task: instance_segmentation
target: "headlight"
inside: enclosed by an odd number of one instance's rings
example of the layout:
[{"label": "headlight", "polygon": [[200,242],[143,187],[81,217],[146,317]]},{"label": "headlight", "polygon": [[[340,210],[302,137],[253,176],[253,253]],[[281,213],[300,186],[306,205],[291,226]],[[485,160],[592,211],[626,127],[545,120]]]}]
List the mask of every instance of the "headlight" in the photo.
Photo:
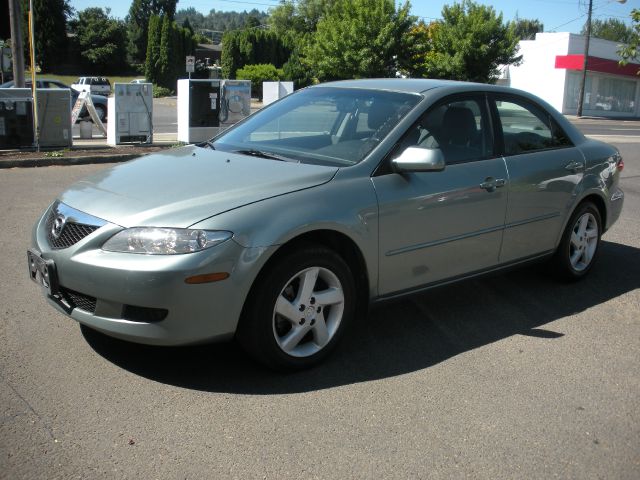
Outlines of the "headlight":
[{"label": "headlight", "polygon": [[233,234],[227,231],[211,231],[194,229],[150,228],[137,227],[123,230],[112,237],[101,248],[106,251],[158,255],[185,254],[200,251],[215,246],[231,238]]}]

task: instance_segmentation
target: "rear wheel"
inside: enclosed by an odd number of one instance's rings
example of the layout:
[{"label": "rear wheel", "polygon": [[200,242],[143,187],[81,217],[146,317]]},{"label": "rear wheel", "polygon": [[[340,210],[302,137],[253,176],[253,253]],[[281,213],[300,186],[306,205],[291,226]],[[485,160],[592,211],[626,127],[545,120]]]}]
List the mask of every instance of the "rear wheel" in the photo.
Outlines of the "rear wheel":
[{"label": "rear wheel", "polygon": [[576,209],[568,223],[557,251],[554,258],[554,263],[557,271],[562,278],[569,280],[578,280],[587,275],[594,263],[597,255],[602,233],[601,216],[596,206],[590,202],[585,202]]},{"label": "rear wheel", "polygon": [[354,316],[356,295],[353,277],[346,262],[333,251],[320,246],[308,246],[282,257],[258,282],[251,292],[238,331],[238,339],[243,346],[254,358],[272,368],[280,370],[299,370],[316,364],[326,357],[335,346]]}]

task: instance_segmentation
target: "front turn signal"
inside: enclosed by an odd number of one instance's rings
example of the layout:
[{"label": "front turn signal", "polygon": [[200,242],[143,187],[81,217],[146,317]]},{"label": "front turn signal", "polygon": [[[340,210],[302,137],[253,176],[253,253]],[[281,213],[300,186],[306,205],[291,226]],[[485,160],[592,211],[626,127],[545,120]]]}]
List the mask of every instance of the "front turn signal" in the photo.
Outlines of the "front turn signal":
[{"label": "front turn signal", "polygon": [[221,281],[226,279],[231,275],[226,272],[217,272],[215,273],[204,274],[188,277],[185,279],[185,283],[190,284],[198,284],[211,283]]}]

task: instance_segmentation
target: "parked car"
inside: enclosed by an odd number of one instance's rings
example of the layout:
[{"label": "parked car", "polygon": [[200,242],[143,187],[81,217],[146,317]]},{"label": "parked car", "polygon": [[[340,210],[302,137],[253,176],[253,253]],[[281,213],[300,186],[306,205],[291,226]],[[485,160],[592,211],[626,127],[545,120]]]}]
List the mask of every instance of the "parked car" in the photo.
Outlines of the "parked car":
[{"label": "parked car", "polygon": [[83,91],[89,91],[93,93],[101,94],[107,96],[109,96],[111,92],[111,85],[108,79],[104,77],[79,77],[77,81],[71,85],[72,88],[80,92]]},{"label": "parked car", "polygon": [[327,356],[366,305],[533,261],[548,260],[561,277],[577,281],[589,273],[596,259],[601,237],[620,216],[624,195],[618,184],[624,161],[614,146],[586,138],[553,108],[535,96],[505,87],[435,80],[383,79],[327,83],[300,90],[252,115],[210,141],[143,157],[102,171],[70,187],[55,200],[36,224],[28,253],[30,277],[42,286],[49,303],[85,326],[124,340],[159,345],[178,345],[237,338],[251,355],[275,369],[298,369],[312,366]]},{"label": "parked car", "polygon": [[[73,107],[80,93],[62,82],[56,80],[43,78],[45,79],[37,79],[36,84],[37,88],[54,88],[69,89],[71,94],[71,106]],[[91,99],[95,107],[97,114],[101,121],[106,121],[108,109],[107,105],[108,101],[107,97],[95,94],[91,94]],[[89,114],[86,107],[83,107],[77,121],[90,118]],[[15,83],[11,80],[0,85],[0,88],[13,88]],[[25,83],[26,88],[31,88],[32,84],[30,80]]]},{"label": "parked car", "polygon": [[135,84],[148,83],[152,83],[147,80],[143,78],[138,78],[140,79],[134,79],[129,82]]}]

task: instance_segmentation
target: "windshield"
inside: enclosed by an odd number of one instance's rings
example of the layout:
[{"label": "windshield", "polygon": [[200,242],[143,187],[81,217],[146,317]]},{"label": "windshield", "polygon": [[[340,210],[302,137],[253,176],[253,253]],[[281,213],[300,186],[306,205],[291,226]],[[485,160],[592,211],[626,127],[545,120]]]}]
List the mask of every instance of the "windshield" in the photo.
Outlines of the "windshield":
[{"label": "windshield", "polygon": [[282,156],[298,162],[340,166],[349,166],[358,163],[385,138],[403,116],[420,101],[421,95],[384,91],[347,88],[317,87],[304,90],[292,95],[254,115],[241,125],[218,137],[213,144],[215,149],[225,151],[249,151]]}]

